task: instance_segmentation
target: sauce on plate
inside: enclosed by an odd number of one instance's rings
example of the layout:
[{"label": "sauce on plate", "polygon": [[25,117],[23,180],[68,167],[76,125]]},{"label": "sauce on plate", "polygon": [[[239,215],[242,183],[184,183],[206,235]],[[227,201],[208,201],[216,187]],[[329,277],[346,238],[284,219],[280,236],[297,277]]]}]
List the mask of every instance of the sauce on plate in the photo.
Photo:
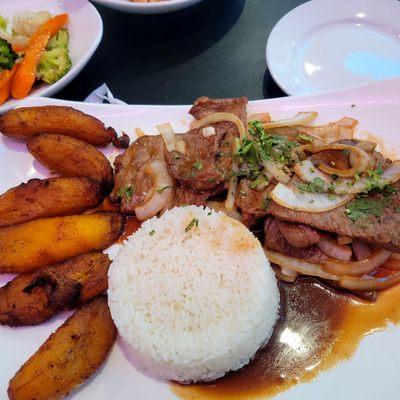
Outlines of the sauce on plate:
[{"label": "sauce on plate", "polygon": [[171,385],[173,392],[185,400],[244,400],[270,397],[287,390],[298,383],[310,381],[320,373],[351,357],[363,336],[386,327],[389,322],[400,323],[400,285],[379,294],[377,301],[373,303],[365,302],[353,296],[336,291],[311,278],[299,279],[295,284],[279,283],[281,292],[281,318],[276,325],[274,333],[266,347],[258,352],[255,358],[250,364],[239,371],[213,382],[186,386],[180,385]]}]

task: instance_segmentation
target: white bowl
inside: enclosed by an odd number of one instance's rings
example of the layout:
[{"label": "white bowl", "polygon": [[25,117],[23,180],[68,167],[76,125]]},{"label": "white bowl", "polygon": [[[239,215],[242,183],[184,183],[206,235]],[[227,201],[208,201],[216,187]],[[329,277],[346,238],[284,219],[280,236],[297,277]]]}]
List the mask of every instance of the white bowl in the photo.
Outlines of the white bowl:
[{"label": "white bowl", "polygon": [[[72,63],[72,68],[65,76],[55,83],[50,85],[44,83],[37,86],[31,91],[28,97],[33,97],[44,96],[48,97],[53,95],[62,89],[78,75],[91,58],[98,46],[101,40],[103,32],[103,25],[102,20],[98,12],[94,6],[86,0],[62,0],[58,1],[50,0],[20,0],[11,2],[8,0],[0,0],[0,5],[1,15],[11,18],[14,13],[22,11],[48,11],[53,15],[67,12],[69,15],[68,29],[70,34],[70,52]],[[0,114],[5,112],[17,106],[21,100],[8,99],[4,104],[0,106]]]},{"label": "white bowl", "polygon": [[156,14],[167,13],[179,10],[191,6],[203,0],[168,0],[159,2],[149,3],[140,3],[132,2],[128,0],[92,0],[95,2],[104,6],[120,11],[128,13],[145,14]]}]

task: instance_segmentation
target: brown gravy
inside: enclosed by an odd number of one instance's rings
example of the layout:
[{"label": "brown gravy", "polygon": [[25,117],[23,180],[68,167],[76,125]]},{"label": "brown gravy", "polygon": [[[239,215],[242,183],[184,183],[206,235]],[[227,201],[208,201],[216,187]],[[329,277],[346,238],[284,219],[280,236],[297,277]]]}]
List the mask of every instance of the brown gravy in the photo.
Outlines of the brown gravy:
[{"label": "brown gravy", "polygon": [[118,239],[116,243],[121,243],[131,235],[138,230],[141,224],[141,220],[140,222],[136,217],[132,216],[128,216],[127,218],[126,216],[125,222],[124,229],[121,235]]},{"label": "brown gravy", "polygon": [[184,386],[172,385],[172,391],[184,400],[211,400],[215,399],[244,400],[269,397],[287,390],[298,383],[310,381],[323,371],[352,356],[362,338],[373,331],[385,328],[389,322],[400,323],[400,285],[381,293],[375,303],[366,303],[350,295],[336,292],[313,279],[302,279],[293,284],[280,283],[282,304],[282,316],[268,345],[258,353],[253,361],[241,370],[211,383]]}]

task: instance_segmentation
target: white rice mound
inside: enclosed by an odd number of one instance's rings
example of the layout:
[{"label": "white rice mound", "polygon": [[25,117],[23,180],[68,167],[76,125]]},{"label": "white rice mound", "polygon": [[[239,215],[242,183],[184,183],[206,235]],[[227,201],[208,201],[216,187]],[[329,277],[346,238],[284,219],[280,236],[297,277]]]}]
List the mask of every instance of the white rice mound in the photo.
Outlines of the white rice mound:
[{"label": "white rice mound", "polygon": [[256,352],[269,339],[278,316],[280,298],[275,276],[259,242],[245,226],[221,212],[215,212],[208,208],[189,206],[172,209],[159,218],[153,218],[143,223],[140,229],[125,241],[109,270],[108,299],[112,317],[122,338],[148,371],[162,378],[185,383],[214,380],[249,363]]}]

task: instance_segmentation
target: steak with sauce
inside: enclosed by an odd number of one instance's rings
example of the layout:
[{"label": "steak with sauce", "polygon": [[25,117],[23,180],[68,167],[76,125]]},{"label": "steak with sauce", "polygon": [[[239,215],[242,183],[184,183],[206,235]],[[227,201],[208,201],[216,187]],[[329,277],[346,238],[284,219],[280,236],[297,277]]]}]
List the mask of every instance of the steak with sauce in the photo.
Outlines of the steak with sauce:
[{"label": "steak with sauce", "polygon": [[[374,194],[367,198],[378,201],[382,204],[382,215],[379,217],[373,214],[369,214],[367,218],[363,218],[356,221],[351,220],[347,215],[346,210],[350,203],[344,205],[330,211],[319,213],[311,213],[293,210],[284,207],[272,201],[267,209],[268,213],[281,220],[293,223],[303,224],[315,228],[325,231],[363,240],[371,244],[380,246],[390,251],[400,252],[400,232],[398,228],[400,225],[400,214],[396,212],[400,205],[400,193],[391,194],[389,202],[386,200],[384,195]],[[400,191],[400,185],[395,183],[394,187]]]}]

